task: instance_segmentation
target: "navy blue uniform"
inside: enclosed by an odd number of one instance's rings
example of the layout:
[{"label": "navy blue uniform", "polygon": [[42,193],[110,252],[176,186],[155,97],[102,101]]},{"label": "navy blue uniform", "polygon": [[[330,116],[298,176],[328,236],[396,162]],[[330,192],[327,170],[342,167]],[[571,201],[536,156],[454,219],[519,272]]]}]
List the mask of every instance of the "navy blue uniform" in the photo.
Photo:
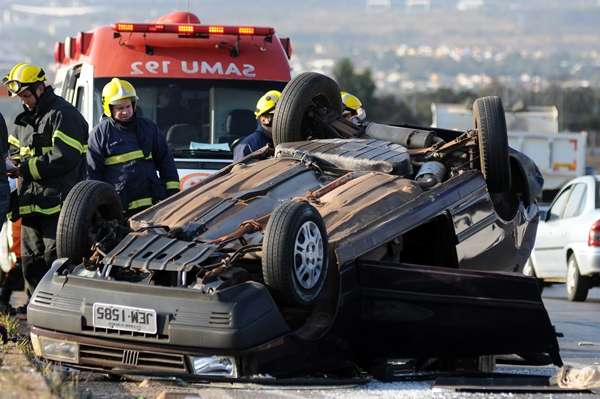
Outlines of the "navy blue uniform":
[{"label": "navy blue uniform", "polygon": [[[56,234],[59,215],[63,201],[72,187],[85,178],[85,163],[86,144],[88,140],[88,125],[78,110],[65,100],[54,93],[52,87],[46,87],[43,93],[38,99],[34,110],[25,110],[15,118],[15,130],[8,140],[11,146],[11,157],[19,159],[18,212],[22,218],[21,231],[21,258],[26,290],[30,296],[56,257]],[[18,215],[12,214],[12,219]]]},{"label": "navy blue uniform", "polygon": [[179,191],[179,180],[173,157],[169,150],[164,136],[160,131],[155,123],[148,119],[134,116],[132,121],[125,123],[121,123],[106,117],[94,128],[89,137],[87,157],[87,170],[88,178],[108,182],[114,186],[120,197],[124,209],[130,214],[148,207],[174,193]]},{"label": "navy blue uniform", "polygon": [[268,144],[273,146],[273,142],[271,137],[265,132],[261,125],[258,125],[257,129],[239,141],[235,146],[233,150],[234,152],[233,159],[235,163],[247,155],[263,147]]}]

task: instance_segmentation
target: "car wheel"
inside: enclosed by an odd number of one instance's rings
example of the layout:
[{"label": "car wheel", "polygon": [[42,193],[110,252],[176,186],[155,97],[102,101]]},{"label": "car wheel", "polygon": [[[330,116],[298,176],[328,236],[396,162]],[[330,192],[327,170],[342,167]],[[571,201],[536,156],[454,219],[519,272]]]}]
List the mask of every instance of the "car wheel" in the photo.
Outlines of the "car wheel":
[{"label": "car wheel", "polygon": [[574,255],[570,255],[568,260],[567,271],[566,285],[567,293],[568,300],[578,302],[585,301],[587,297],[589,288],[588,282],[586,277],[581,275],[579,271],[578,265]]},{"label": "car wheel", "polygon": [[262,247],[262,271],[265,284],[271,289],[275,298],[289,305],[309,306],[314,304],[319,298],[323,290],[328,270],[328,244],[325,226],[319,212],[312,206],[305,202],[289,201],[276,208],[271,215],[266,227]]},{"label": "car wheel", "polygon": [[120,199],[113,186],[104,182],[92,180],[86,180],[78,183],[71,189],[64,202],[58,219],[56,243],[57,247],[57,256],[61,258],[65,257],[75,261],[80,261],[91,254],[91,247],[96,240],[97,227],[104,221],[115,220],[121,221],[123,217]]},{"label": "car wheel", "polygon": [[[522,271],[524,275],[531,277],[537,278],[537,275],[533,263],[530,257],[525,264]],[[538,283],[540,294],[543,292],[544,286],[544,285],[541,279],[540,280],[539,278]]]},{"label": "car wheel", "polygon": [[308,72],[299,75],[290,81],[284,89],[275,109],[272,131],[274,145],[287,142],[302,141],[312,137],[318,137],[325,138],[334,136],[315,129],[317,125],[312,115],[316,109],[323,108],[341,115],[341,106],[340,89],[336,82],[327,76],[318,73]]},{"label": "car wheel", "polygon": [[473,116],[474,126],[478,133],[481,170],[487,182],[488,188],[491,193],[504,193],[508,191],[510,187],[510,167],[508,155],[508,143],[507,132],[504,109],[500,98],[494,96],[478,98],[473,105]]}]

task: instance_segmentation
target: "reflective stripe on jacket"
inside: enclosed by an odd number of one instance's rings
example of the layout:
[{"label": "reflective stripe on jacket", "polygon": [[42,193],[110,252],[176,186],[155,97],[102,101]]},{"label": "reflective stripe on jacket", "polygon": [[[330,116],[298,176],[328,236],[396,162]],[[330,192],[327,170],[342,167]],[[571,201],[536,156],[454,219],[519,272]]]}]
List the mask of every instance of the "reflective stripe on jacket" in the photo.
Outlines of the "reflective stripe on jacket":
[{"label": "reflective stripe on jacket", "polygon": [[60,212],[62,202],[73,185],[85,178],[85,155],[88,136],[88,125],[79,111],[65,100],[54,93],[52,87],[47,87],[40,98],[34,111],[27,110],[16,117],[15,124],[15,131],[7,138],[11,148],[11,157],[20,159],[19,169],[21,182],[18,192],[19,200],[19,211],[22,217],[32,214],[52,215]]},{"label": "reflective stripe on jacket", "polygon": [[105,181],[113,185],[121,198],[123,209],[130,211],[147,207],[163,199],[179,190],[179,180],[173,157],[169,150],[164,136],[153,121],[137,116],[135,120],[130,126],[124,126],[110,118],[104,118],[91,132],[88,143],[87,162],[87,174],[89,179]]}]

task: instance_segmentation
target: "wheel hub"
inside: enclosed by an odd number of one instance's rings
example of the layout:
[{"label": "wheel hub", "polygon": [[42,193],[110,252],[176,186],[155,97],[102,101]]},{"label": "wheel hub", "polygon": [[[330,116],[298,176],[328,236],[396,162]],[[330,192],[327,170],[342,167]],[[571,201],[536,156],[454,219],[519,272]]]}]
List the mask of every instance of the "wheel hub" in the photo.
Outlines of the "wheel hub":
[{"label": "wheel hub", "polygon": [[311,289],[317,284],[323,271],[323,266],[324,256],[322,235],[317,225],[311,221],[307,221],[300,227],[296,236],[294,251],[294,274],[301,287],[305,289]]}]

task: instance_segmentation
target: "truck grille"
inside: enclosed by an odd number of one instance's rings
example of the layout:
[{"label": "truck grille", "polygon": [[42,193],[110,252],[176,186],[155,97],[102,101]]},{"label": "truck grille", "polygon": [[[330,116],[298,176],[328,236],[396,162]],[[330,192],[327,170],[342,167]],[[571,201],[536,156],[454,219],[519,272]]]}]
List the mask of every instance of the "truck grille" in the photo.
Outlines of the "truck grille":
[{"label": "truck grille", "polygon": [[98,366],[108,368],[135,367],[133,368],[157,372],[187,373],[187,369],[184,355],[172,354],[150,351],[139,351],[128,349],[123,349],[87,344],[80,344],[79,355],[80,360],[79,364],[83,366]]}]

